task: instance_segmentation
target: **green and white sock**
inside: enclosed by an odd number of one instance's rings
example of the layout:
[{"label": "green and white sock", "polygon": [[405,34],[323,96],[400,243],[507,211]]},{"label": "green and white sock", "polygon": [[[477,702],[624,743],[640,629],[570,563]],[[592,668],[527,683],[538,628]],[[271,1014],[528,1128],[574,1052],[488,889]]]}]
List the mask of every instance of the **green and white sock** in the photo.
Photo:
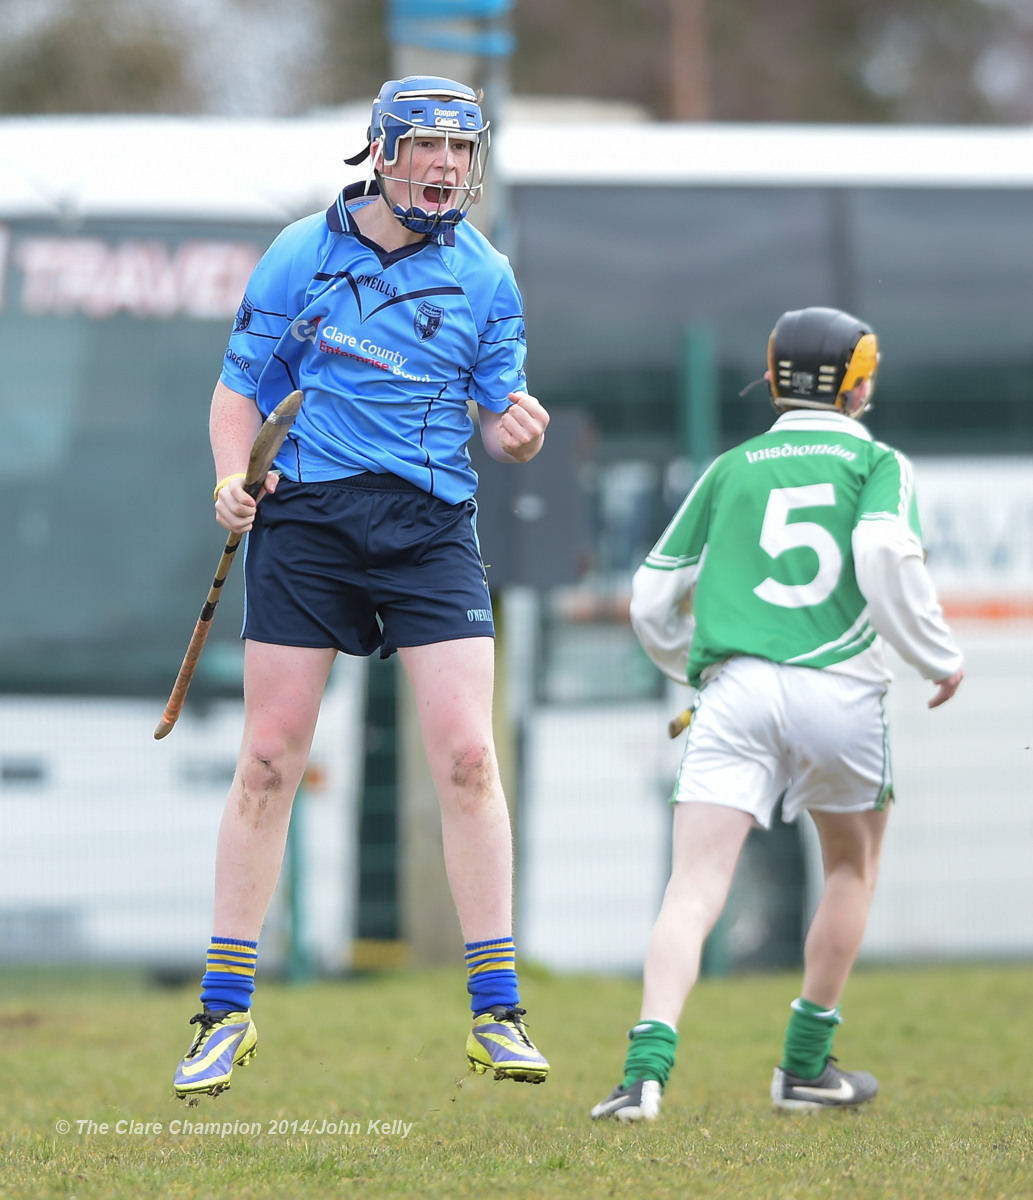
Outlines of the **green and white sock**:
[{"label": "green and white sock", "polygon": [[626,1055],[622,1085],[627,1089],[640,1079],[653,1079],[658,1081],[663,1089],[674,1066],[678,1040],[678,1032],[666,1022],[645,1019],[632,1028],[628,1034],[631,1044]]},{"label": "green and white sock", "polygon": [[791,1003],[792,1012],[785,1035],[783,1056],[781,1067],[804,1079],[813,1079],[820,1075],[830,1054],[833,1037],[836,1027],[842,1020],[839,1007],[828,1009],[800,997]]}]

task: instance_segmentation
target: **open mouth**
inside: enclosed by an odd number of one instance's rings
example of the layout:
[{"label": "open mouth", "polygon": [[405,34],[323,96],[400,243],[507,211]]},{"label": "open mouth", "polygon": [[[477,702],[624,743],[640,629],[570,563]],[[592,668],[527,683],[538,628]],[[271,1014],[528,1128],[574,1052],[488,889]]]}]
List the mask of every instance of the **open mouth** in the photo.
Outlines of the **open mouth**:
[{"label": "open mouth", "polygon": [[428,209],[434,209],[446,207],[452,194],[452,189],[444,187],[427,185],[422,190],[423,205]]}]

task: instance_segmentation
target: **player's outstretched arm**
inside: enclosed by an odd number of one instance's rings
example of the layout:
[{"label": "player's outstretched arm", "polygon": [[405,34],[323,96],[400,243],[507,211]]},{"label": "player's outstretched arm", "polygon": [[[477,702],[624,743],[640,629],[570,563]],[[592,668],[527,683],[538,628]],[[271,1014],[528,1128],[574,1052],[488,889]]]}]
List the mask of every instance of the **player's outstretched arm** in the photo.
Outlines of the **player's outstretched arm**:
[{"label": "player's outstretched arm", "polygon": [[544,443],[545,431],[549,421],[549,414],[536,398],[525,392],[511,392],[508,397],[511,405],[504,412],[498,413],[482,408],[479,413],[480,431],[485,450],[494,459],[505,462],[527,462],[537,454]]}]

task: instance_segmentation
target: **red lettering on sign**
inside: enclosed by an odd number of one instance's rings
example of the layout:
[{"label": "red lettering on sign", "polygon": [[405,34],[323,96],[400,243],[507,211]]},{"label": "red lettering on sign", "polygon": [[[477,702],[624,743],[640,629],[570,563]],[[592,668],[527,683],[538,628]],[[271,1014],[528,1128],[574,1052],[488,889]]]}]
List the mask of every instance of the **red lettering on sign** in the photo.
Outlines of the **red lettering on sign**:
[{"label": "red lettering on sign", "polygon": [[251,273],[261,254],[259,247],[248,242],[214,241],[187,241],[174,248],[158,240],[125,240],[115,244],[98,238],[71,237],[29,237],[17,244],[14,258],[22,274],[21,304],[24,310],[34,315],[82,313],[101,320],[122,311],[141,318],[187,317],[197,319],[228,319],[235,314]]}]

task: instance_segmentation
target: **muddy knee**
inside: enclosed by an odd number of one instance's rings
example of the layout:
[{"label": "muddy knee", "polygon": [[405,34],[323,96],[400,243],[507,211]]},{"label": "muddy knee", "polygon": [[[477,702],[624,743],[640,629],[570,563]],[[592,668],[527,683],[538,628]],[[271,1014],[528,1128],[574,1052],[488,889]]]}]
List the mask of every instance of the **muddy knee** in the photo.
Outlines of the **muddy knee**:
[{"label": "muddy knee", "polygon": [[498,786],[498,774],[494,755],[490,747],[483,745],[473,745],[454,752],[451,761],[450,782],[457,792],[470,803],[477,803],[492,795]]}]

